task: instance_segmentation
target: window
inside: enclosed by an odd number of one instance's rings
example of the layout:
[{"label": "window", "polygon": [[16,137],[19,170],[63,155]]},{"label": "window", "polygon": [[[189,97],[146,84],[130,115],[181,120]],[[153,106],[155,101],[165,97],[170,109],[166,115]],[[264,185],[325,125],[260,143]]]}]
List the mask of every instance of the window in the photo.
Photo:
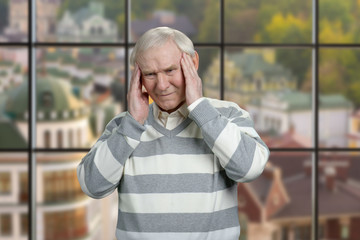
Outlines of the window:
[{"label": "window", "polygon": [[62,130],[58,130],[57,133],[57,144],[58,148],[63,148],[63,132]]},{"label": "window", "polygon": [[51,132],[48,130],[47,129],[44,133],[44,147],[46,148],[50,148],[51,146]]},{"label": "window", "polygon": [[21,235],[23,236],[27,236],[28,232],[29,232],[28,229],[29,224],[28,223],[28,214],[21,214],[20,219],[21,223],[20,225],[21,231]]},{"label": "window", "polygon": [[0,196],[3,195],[7,195],[11,193],[11,174],[8,172],[0,172]]},{"label": "window", "polygon": [[12,227],[13,229],[12,222],[12,215],[10,214],[0,214],[0,236],[8,236],[12,234]]},{"label": "window", "polygon": [[73,131],[71,128],[68,132],[68,140],[69,148],[72,148],[74,143],[74,140]]},{"label": "window", "polygon": [[76,238],[86,237],[85,236],[87,232],[86,215],[86,209],[82,208],[78,208],[80,209],[61,212],[46,213],[44,221],[45,223],[45,239],[48,240],[77,239]]},{"label": "window", "polygon": [[281,240],[288,240],[289,238],[288,234],[289,236],[289,227],[286,226],[282,228],[281,235]]},{"label": "window", "polygon": [[299,226],[295,228],[295,240],[304,240],[311,239],[311,226]]},{"label": "window", "polygon": [[[341,214],[326,203],[329,198],[342,198],[335,193],[329,194],[321,166],[322,162],[334,162],[340,166],[336,180],[344,184],[358,182],[360,148],[356,137],[349,138],[349,124],[360,107],[360,67],[360,30],[357,24],[360,20],[360,2],[356,0],[341,1],[335,0],[274,0],[270,1],[208,0],[185,1],[181,0],[156,1],[152,0],[42,1],[13,0],[0,2],[0,209],[5,208],[13,186],[19,187],[19,202],[12,211],[17,213],[28,202],[29,214],[12,219],[13,213],[1,217],[1,234],[20,235],[12,224],[14,219],[21,219],[21,234],[38,233],[33,229],[23,230],[27,224],[43,230],[44,239],[64,239],[68,236],[84,237],[87,233],[91,239],[99,234],[82,220],[89,210],[80,208],[80,226],[74,226],[66,222],[77,217],[76,211],[45,212],[43,223],[31,220],[40,207],[78,205],[84,197],[77,183],[75,166],[88,151],[111,118],[126,108],[126,96],[132,69],[127,59],[135,42],[148,26],[168,25],[184,32],[192,39],[200,57],[199,74],[203,82],[204,96],[233,101],[253,114],[257,131],[271,149],[271,166],[258,181],[248,184],[251,194],[246,192],[243,196],[257,196],[256,201],[265,209],[271,179],[280,178],[281,194],[278,209],[264,220],[280,229],[278,238],[288,239],[292,236],[312,239],[331,238],[327,234],[326,215],[336,218]],[[287,219],[290,214],[292,219],[305,219],[312,227],[299,228],[281,223],[276,218]],[[248,213],[247,237],[252,238],[251,226],[261,214],[255,211]],[[350,202],[345,212],[359,215],[359,202]],[[7,169],[10,164],[21,175],[15,184]],[[348,230],[339,230],[338,234],[359,234],[360,228],[354,230],[350,224]],[[255,204],[251,197],[246,197],[246,206]],[[345,170],[336,162],[350,163]],[[97,116],[98,109],[104,112],[103,117]],[[356,123],[354,131],[360,131],[360,124]],[[34,195],[44,201],[37,204]],[[28,240],[36,240],[37,236],[31,235]],[[271,236],[272,232],[264,231],[264,235]],[[32,193],[30,189],[43,192]],[[347,185],[343,189],[353,189]]]},{"label": "window", "polygon": [[70,202],[83,197],[84,196],[81,189],[79,184],[77,178],[76,170],[68,170],[64,171],[58,171],[54,172],[54,171],[44,173],[44,177],[43,181],[44,185],[44,195],[45,197],[44,201],[49,203],[62,202]]},{"label": "window", "polygon": [[19,201],[24,204],[28,202],[29,198],[29,192],[28,177],[28,173],[26,172],[21,172],[20,175],[20,180],[19,184],[20,192]]},{"label": "window", "polygon": [[44,92],[42,96],[42,102],[43,106],[49,108],[53,107],[53,94],[49,92]]}]

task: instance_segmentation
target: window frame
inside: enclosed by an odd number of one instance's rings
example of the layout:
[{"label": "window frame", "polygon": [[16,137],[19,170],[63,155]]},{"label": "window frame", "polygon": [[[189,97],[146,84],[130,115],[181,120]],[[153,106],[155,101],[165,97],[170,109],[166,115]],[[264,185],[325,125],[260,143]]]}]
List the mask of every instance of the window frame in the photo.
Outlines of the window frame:
[{"label": "window frame", "polygon": [[[273,48],[300,48],[311,49],[312,53],[312,66],[313,70],[312,79],[312,95],[313,99],[312,108],[312,124],[314,131],[312,142],[312,147],[299,149],[295,148],[271,148],[270,152],[306,152],[312,154],[312,194],[311,198],[312,208],[312,220],[311,233],[312,239],[319,239],[318,233],[322,232],[319,224],[318,207],[318,174],[319,156],[321,152],[360,152],[360,148],[323,148],[319,146],[319,110],[318,106],[319,102],[319,51],[323,48],[341,48],[345,49],[360,48],[360,44],[325,44],[319,42],[319,0],[312,0],[312,42],[304,44],[273,44],[265,43],[261,44],[253,43],[226,43],[224,38],[225,34],[225,25],[224,6],[226,0],[220,0],[220,42],[216,43],[200,43],[194,42],[194,47],[213,47],[219,49],[220,53],[220,80],[219,95],[221,99],[224,99],[224,56],[227,47],[260,48],[272,47]],[[29,111],[28,126],[28,133],[29,139],[27,148],[5,149],[0,149],[0,152],[20,152],[27,153],[28,157],[28,180],[29,184],[28,188],[29,192],[28,211],[28,227],[29,240],[36,240],[36,153],[43,152],[81,152],[86,153],[90,149],[78,148],[64,149],[50,148],[40,148],[36,146],[36,110],[35,106],[36,80],[36,66],[35,49],[39,47],[121,47],[125,49],[125,59],[129,58],[129,49],[133,47],[134,43],[130,41],[129,29],[130,17],[130,4],[131,0],[124,0],[125,11],[124,32],[124,42],[114,43],[72,43],[40,42],[36,40],[36,6],[37,0],[28,2],[28,38],[27,42],[0,42],[0,47],[23,47],[28,49],[28,79],[29,83],[28,96],[28,107]],[[125,85],[124,90],[126,94],[128,88],[129,70],[129,62],[125,60]],[[125,97],[124,101],[125,109],[127,108],[127,101]],[[73,132],[74,136],[79,134],[79,132]],[[79,146],[74,142],[75,146]]]}]

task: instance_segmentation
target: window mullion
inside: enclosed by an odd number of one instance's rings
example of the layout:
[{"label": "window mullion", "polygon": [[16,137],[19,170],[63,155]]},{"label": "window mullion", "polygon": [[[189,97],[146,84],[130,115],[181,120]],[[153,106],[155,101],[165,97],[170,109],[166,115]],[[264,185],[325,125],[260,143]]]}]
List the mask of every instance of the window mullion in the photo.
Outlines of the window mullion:
[{"label": "window mullion", "polygon": [[36,240],[36,222],[37,224],[36,217],[36,158],[35,154],[36,144],[36,86],[36,79],[35,77],[36,73],[35,68],[36,70],[36,57],[34,45],[36,40],[36,1],[29,1],[28,4],[28,59],[28,84],[29,88],[28,101],[29,121],[28,128],[29,133],[28,134],[29,138],[28,149],[28,183],[29,187],[28,210],[28,232],[30,240]]},{"label": "window mullion", "polygon": [[319,4],[318,0],[313,0],[312,3],[313,7],[312,8],[313,12],[312,17],[312,43],[313,47],[312,52],[312,100],[312,113],[313,119],[312,123],[313,129],[313,142],[314,150],[312,160],[312,234],[311,239],[316,240],[318,239],[318,216],[318,169],[319,149],[318,142],[319,136],[318,137],[319,120],[318,102],[319,96],[319,57],[319,21]]},{"label": "window mullion", "polygon": [[225,75],[224,77],[225,71],[224,73],[225,65],[224,59],[225,55],[225,35],[224,37],[225,31],[224,29],[225,25],[225,5],[224,1],[226,0],[221,0],[220,3],[220,99],[223,100],[224,100],[225,83]]}]

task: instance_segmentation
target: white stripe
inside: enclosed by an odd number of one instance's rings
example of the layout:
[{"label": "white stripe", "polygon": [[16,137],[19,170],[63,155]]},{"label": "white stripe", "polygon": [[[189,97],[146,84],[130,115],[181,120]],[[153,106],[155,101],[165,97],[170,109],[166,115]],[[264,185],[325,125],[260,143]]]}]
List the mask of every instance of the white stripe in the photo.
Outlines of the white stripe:
[{"label": "white stripe", "polygon": [[260,138],[258,134],[253,127],[238,127],[238,128],[240,131],[245,133],[254,138],[258,137],[259,138]]},{"label": "white stripe", "polygon": [[150,194],[119,194],[119,208],[122,212],[137,213],[209,213],[226,209],[237,206],[237,188],[235,184],[234,187],[216,192],[210,193],[182,193]]},{"label": "white stripe", "polygon": [[238,240],[240,233],[240,227],[234,227],[214,231],[206,232],[181,232],[177,233],[173,232],[158,233],[144,232],[132,232],[124,231],[116,228],[116,236],[118,240],[122,239],[133,240],[145,239],[168,240],[174,240],[195,239],[218,240]]},{"label": "white stripe", "polygon": [[127,160],[124,167],[124,174],[133,176],[137,175],[152,174],[171,174],[194,173],[207,173],[212,174],[221,170],[221,167],[218,160],[214,158],[214,154],[191,155],[193,154],[184,155],[168,154],[159,155],[148,157],[133,157]]},{"label": "white stripe", "polygon": [[202,132],[201,134],[201,129],[199,128],[195,122],[192,122],[187,128],[182,131],[177,135],[178,137],[193,138],[197,138],[202,139],[203,137]]},{"label": "white stripe", "polygon": [[98,146],[96,153],[94,157],[94,162],[99,171],[103,177],[113,184],[117,184],[121,176],[122,170],[123,172],[123,167],[120,162],[117,161],[113,156],[108,147],[106,142],[104,142]]},{"label": "white stripe", "polygon": [[[241,135],[239,131],[237,126],[233,123],[229,122],[225,127],[221,133],[219,135],[215,142],[212,150],[218,157],[222,166],[226,166],[228,163],[231,157],[236,150],[241,140]],[[231,138],[228,136],[232,136]]]},{"label": "white stripe", "polygon": [[126,141],[129,145],[130,146],[134,149],[138,146],[140,142],[136,140],[126,136],[124,136]]},{"label": "white stripe", "polygon": [[220,100],[212,98],[206,98],[211,104],[213,106],[216,108],[227,108],[234,107],[238,109],[239,109],[239,106],[236,104],[231,102],[225,101]]},{"label": "white stripe", "polygon": [[141,136],[141,137],[140,141],[144,142],[156,140],[157,139],[164,136],[164,135],[159,132],[153,127],[150,125],[146,125],[146,130]]},{"label": "white stripe", "polygon": [[250,168],[247,174],[242,178],[236,181],[241,182],[247,182],[253,180],[259,176],[263,171],[267,162],[268,156],[269,158],[269,153],[266,148],[262,145],[260,143],[256,142],[256,146],[254,156],[251,167]]}]

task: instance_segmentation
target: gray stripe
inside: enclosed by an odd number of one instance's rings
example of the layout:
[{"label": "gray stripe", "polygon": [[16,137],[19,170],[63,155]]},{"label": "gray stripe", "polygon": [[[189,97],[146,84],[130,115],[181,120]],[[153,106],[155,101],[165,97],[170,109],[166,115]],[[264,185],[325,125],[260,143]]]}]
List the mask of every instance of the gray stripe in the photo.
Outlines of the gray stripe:
[{"label": "gray stripe", "polygon": [[209,101],[205,99],[206,100],[201,101],[189,114],[189,118],[193,119],[199,127],[200,127],[209,121],[220,116],[220,114],[217,110],[217,109],[212,106],[209,102]]},{"label": "gray stripe", "polygon": [[228,122],[228,120],[224,118],[218,118],[218,120],[214,122],[213,121],[209,122],[202,127],[202,132],[204,140],[211,149],[213,148],[216,140],[220,134],[224,129],[226,126]]},{"label": "gray stripe", "polygon": [[124,116],[120,116],[122,117],[118,117],[114,118],[113,122],[117,123],[116,124],[116,126],[119,126],[120,125],[122,120]]},{"label": "gray stripe", "polygon": [[122,165],[125,165],[126,158],[127,160],[129,156],[130,156],[134,149],[128,144],[124,137],[125,136],[120,135],[120,133],[116,132],[114,132],[112,136],[107,140],[107,145],[114,158],[119,161]]},{"label": "gray stripe", "polygon": [[141,142],[138,146],[133,152],[133,156],[140,157],[145,157],[157,155],[168,154],[176,154],[180,155],[187,154],[207,154],[212,153],[211,150],[202,139],[189,138],[179,137],[174,137],[170,138],[165,136],[160,138],[159,138],[154,141],[146,142]]},{"label": "gray stripe", "polygon": [[[84,161],[84,166],[85,180],[86,186],[90,193],[99,198],[114,190],[114,189],[118,186],[111,183],[105,179],[99,171],[94,162],[90,161]],[[96,150],[91,152],[86,157],[90,158],[88,159],[93,159],[95,154],[96,154]]]},{"label": "gray stripe", "polygon": [[228,176],[235,181],[245,176],[246,174],[249,170],[253,162],[256,145],[255,140],[246,134],[242,133],[241,134],[241,140],[236,150],[225,168]]},{"label": "gray stripe", "polygon": [[205,232],[218,230],[226,228],[239,226],[238,215],[238,208],[236,207],[231,208],[211,213],[191,213],[147,214],[124,213],[119,210],[117,228],[125,231],[142,232]]},{"label": "gray stripe", "polygon": [[231,121],[231,122],[237,125],[237,126],[244,127],[253,127],[254,125],[252,120],[248,118],[236,118]]},{"label": "gray stripe", "polygon": [[238,240],[240,233],[240,225],[235,227],[227,228],[215,231],[207,232],[180,232],[182,233],[176,232],[134,232],[124,231],[116,228],[116,236],[118,240],[142,240],[146,239],[161,240],[216,240]]},{"label": "gray stripe", "polygon": [[123,118],[121,122],[121,124],[117,130],[119,133],[123,135],[131,138],[136,140],[140,140],[141,134],[145,131],[145,127],[139,123],[127,112],[125,116]]},{"label": "gray stripe", "polygon": [[97,142],[102,142],[109,138],[111,136],[111,132],[109,132],[106,130],[107,131],[103,133],[100,137]]},{"label": "gray stripe", "polygon": [[214,174],[158,174],[144,175],[136,176],[124,175],[120,184],[119,191],[121,193],[170,193],[193,192],[213,192],[222,190],[231,187],[237,183],[227,177],[225,171],[221,171]]},{"label": "gray stripe", "polygon": [[114,128],[117,128],[120,123],[122,118],[118,118],[116,119],[115,119],[109,122],[106,127],[105,130],[101,136],[98,140],[99,141],[103,141],[110,137],[112,133]]},{"label": "gray stripe", "polygon": [[228,118],[232,117],[230,118],[240,117],[244,114],[243,113],[234,107],[218,107],[220,108],[216,108],[221,114],[222,115],[227,117]]}]

